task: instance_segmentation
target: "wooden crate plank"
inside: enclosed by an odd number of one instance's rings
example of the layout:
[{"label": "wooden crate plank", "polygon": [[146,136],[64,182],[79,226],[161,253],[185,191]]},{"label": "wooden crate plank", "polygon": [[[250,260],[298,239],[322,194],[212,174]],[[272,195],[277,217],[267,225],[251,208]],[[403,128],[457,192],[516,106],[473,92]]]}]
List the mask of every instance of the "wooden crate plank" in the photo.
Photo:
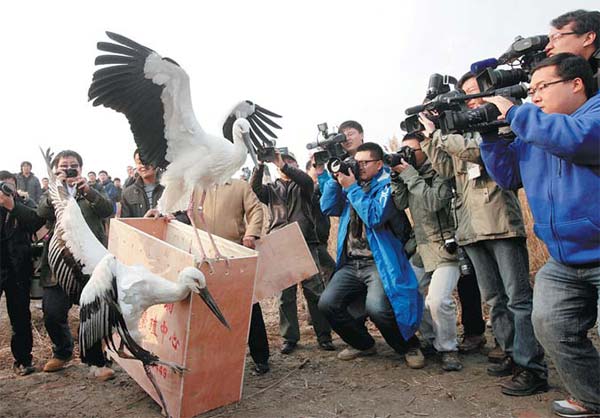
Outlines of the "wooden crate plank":
[{"label": "wooden crate plank", "polygon": [[[257,259],[256,252],[241,247],[245,258],[231,258],[228,270],[224,261],[215,264],[215,274],[209,274],[207,266],[203,266],[208,288],[233,329],[229,331],[218,321],[197,294],[181,302],[168,305],[158,305],[148,309],[140,321],[139,330],[144,336],[142,345],[165,360],[176,362],[189,369],[183,376],[177,375],[164,367],[153,367],[152,371],[163,393],[172,416],[186,418],[240,400]],[[170,280],[176,280],[178,273],[183,267],[194,265],[196,257],[178,248],[177,244],[187,245],[184,234],[191,231],[159,220],[124,222],[112,220],[108,249],[126,264],[143,264],[152,271]],[[147,378],[139,361],[115,359],[157,403],[158,396]],[[161,234],[161,226],[151,222],[164,224],[164,236],[169,242],[160,240],[153,236]],[[227,246],[219,247],[223,253],[229,255]],[[201,239],[207,239],[204,232],[200,231]],[[145,228],[154,235],[144,232]],[[142,230],[137,229],[133,225],[139,226]]]},{"label": "wooden crate plank", "polygon": [[315,263],[297,222],[295,222],[278,230],[274,231],[257,241],[257,249],[259,253],[254,301],[260,301],[278,294],[283,290],[318,273],[318,269]]}]

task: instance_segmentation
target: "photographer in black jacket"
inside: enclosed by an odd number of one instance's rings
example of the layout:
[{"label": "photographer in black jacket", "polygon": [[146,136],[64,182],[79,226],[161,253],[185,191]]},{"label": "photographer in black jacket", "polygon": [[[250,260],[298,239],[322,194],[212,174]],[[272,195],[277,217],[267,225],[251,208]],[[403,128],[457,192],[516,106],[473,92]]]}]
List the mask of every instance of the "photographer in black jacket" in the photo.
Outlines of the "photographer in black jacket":
[{"label": "photographer in black jacket", "polygon": [[12,328],[11,349],[15,361],[13,367],[16,374],[24,376],[33,373],[35,369],[32,364],[32,337],[30,305],[30,289],[33,270],[31,247],[31,236],[44,224],[44,220],[36,215],[35,204],[31,199],[24,199],[16,193],[17,178],[8,171],[0,171],[0,294],[5,293],[7,309]]},{"label": "photographer in black jacket", "polygon": [[[251,178],[251,185],[254,192],[262,203],[268,205],[271,217],[269,232],[279,229],[294,222],[298,222],[303,235],[311,251],[315,264],[319,265],[316,250],[318,243],[312,211],[312,203],[314,187],[312,178],[298,168],[298,164],[292,153],[282,155],[276,150],[274,163],[278,168],[280,176],[275,182],[263,185],[264,163],[260,163]],[[303,281],[302,286],[320,348],[329,351],[335,350],[331,337],[331,329],[326,319],[318,309],[318,300],[323,291],[323,285],[320,275],[318,274]],[[297,286],[293,285],[282,292],[280,299],[280,331],[284,341],[281,350],[281,354],[289,354],[295,349],[300,337],[296,303]]]}]

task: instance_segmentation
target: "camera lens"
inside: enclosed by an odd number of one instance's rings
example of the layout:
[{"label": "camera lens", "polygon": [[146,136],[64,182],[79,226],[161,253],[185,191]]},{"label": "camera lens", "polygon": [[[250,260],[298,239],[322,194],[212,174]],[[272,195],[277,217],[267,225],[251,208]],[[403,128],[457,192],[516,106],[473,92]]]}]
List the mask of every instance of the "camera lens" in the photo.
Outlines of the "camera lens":
[{"label": "camera lens", "polygon": [[456,242],[454,238],[449,239],[445,240],[444,245],[444,250],[450,254],[455,254],[458,248],[458,244]]}]

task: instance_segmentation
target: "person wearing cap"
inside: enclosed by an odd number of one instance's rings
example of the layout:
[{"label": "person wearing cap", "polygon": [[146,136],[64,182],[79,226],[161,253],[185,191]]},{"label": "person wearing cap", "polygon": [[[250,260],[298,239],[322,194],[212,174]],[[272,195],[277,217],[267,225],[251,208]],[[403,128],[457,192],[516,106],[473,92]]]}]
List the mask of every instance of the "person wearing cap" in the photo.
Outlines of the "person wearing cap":
[{"label": "person wearing cap", "polygon": [[[315,262],[319,266],[316,248],[319,242],[315,230],[315,225],[312,213],[312,201],[314,189],[313,181],[310,176],[299,169],[295,156],[291,153],[281,154],[276,150],[274,163],[277,167],[280,177],[275,182],[264,184],[262,182],[265,166],[262,161],[254,171],[250,182],[253,190],[261,202],[267,205],[270,212],[270,224],[267,232],[274,231],[294,222],[298,223]],[[319,298],[324,289],[320,274],[316,274],[301,283],[320,348],[329,351],[335,350],[331,336],[331,329],[326,319],[318,308]],[[283,291],[280,297],[280,331],[284,341],[281,350],[281,354],[289,354],[295,349],[300,338],[296,300],[298,286],[294,285]]]}]

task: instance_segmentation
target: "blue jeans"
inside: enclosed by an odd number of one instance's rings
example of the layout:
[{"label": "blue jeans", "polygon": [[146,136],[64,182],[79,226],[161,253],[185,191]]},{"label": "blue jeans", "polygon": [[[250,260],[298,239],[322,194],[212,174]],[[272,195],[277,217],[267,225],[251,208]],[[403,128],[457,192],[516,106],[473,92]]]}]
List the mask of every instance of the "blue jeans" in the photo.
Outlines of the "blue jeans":
[{"label": "blue jeans", "polygon": [[348,306],[361,298],[365,300],[365,313],[377,327],[388,344],[396,351],[401,354],[406,352],[408,348],[420,346],[418,340],[414,335],[407,343],[401,335],[395,319],[395,314],[383,288],[379,274],[373,260],[348,260],[333,276],[320,298],[318,306],[320,311],[325,315],[334,331],[348,344],[357,350],[365,350],[374,346],[375,341],[369,333],[364,323],[364,318],[355,318],[348,311]]},{"label": "blue jeans", "polygon": [[537,273],[534,291],[533,314],[533,323],[536,335],[555,365],[558,373],[568,392],[592,411],[600,411],[600,354],[588,337],[588,330],[594,326],[598,316],[598,305],[600,298],[600,267],[583,269],[573,268],[562,264],[551,258]]},{"label": "blue jeans", "polygon": [[535,337],[531,320],[533,293],[528,276],[529,272],[528,255],[525,240],[521,238],[505,238],[507,239],[486,240],[464,246],[473,264],[482,296],[491,308],[491,317],[493,332],[502,349],[513,358],[516,365],[534,372],[542,378],[547,378],[547,368],[543,359],[544,355],[543,349]]}]

